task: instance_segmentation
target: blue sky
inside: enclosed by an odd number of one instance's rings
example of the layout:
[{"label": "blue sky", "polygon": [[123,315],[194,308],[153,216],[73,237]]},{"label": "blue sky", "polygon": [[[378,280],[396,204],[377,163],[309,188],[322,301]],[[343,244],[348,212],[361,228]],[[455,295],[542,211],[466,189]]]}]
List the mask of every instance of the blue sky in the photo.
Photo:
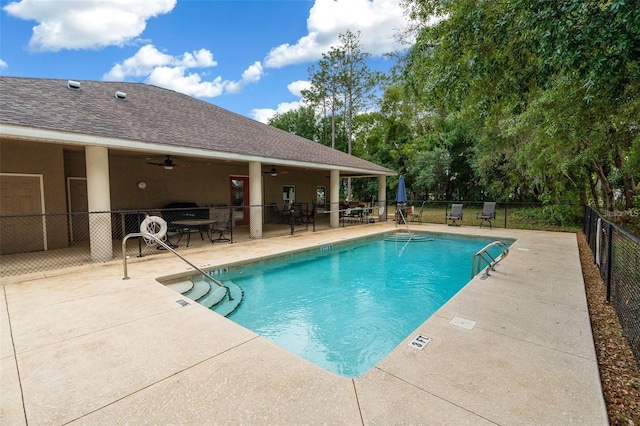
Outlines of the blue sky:
[{"label": "blue sky", "polygon": [[363,50],[371,54],[370,68],[386,71],[391,64],[382,54],[404,48],[394,35],[408,24],[398,0],[16,0],[12,1],[0,0],[0,75],[84,80],[108,80],[145,82],[179,91],[263,122],[276,112],[285,112],[299,106],[300,90],[308,86],[308,68],[338,42],[338,35],[350,30],[359,34]]}]

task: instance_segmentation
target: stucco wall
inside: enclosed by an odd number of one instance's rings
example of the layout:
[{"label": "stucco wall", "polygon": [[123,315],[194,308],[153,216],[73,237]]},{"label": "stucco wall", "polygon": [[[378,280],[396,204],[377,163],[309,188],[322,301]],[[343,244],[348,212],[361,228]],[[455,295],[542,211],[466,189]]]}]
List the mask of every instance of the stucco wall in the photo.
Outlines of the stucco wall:
[{"label": "stucco wall", "polygon": [[[0,172],[5,173],[38,174],[43,175],[44,199],[46,213],[66,213],[66,202],[65,179],[63,164],[63,150],[61,146],[20,141],[2,140],[0,144]],[[49,249],[62,248],[67,246],[68,232],[66,215],[49,219],[47,227],[47,240]]]},{"label": "stucco wall", "polygon": [[264,175],[264,197],[265,204],[270,204],[274,203],[281,207],[283,200],[283,186],[288,185],[294,185],[296,189],[296,202],[301,203],[308,203],[311,209],[311,202],[316,200],[316,190],[317,186],[325,186],[328,191],[329,183],[329,172],[317,171],[307,171],[303,172],[293,170],[286,174],[283,174],[273,177],[268,174]]},{"label": "stucco wall", "polygon": [[[112,209],[116,210],[127,209],[147,209],[160,208],[172,202],[194,202],[201,206],[229,203],[228,175],[232,169],[231,167],[222,167],[204,163],[186,161],[187,167],[175,167],[171,170],[166,170],[162,167],[147,164],[146,160],[140,157],[130,158],[119,156],[110,156],[110,172]],[[142,189],[138,187],[138,182],[146,182],[146,188]]]},{"label": "stucco wall", "polygon": [[[222,205],[230,205],[230,176],[248,176],[248,164],[217,164],[177,159],[176,162],[184,162],[185,167],[176,167],[171,170],[166,170],[162,167],[147,164],[147,159],[139,156],[127,156],[123,153],[116,152],[109,155],[111,190],[111,210],[131,210],[160,208],[172,202],[194,202],[201,206]],[[263,175],[264,203],[282,203],[282,185],[296,185],[296,198],[298,202],[309,203],[316,198],[316,186],[329,186],[328,172],[290,170],[287,174],[281,173],[274,177],[267,174]],[[67,176],[86,177],[84,152],[65,152],[65,167]],[[138,182],[146,182],[146,188],[142,189],[138,187]],[[154,156],[153,161],[161,161],[163,156]],[[262,166],[265,171],[270,167]]]},{"label": "stucco wall", "polygon": [[[230,176],[248,176],[248,164],[238,163],[213,163],[177,158],[173,161],[186,163],[186,167],[176,167],[172,170],[166,170],[162,167],[147,164],[146,157],[113,150],[109,152],[109,168],[111,188],[111,210],[151,210],[161,208],[172,202],[194,202],[201,206],[230,205]],[[0,141],[0,172],[5,173],[42,174],[46,213],[67,213],[67,198],[66,177],[86,177],[85,155],[83,148],[52,144],[5,140]],[[329,190],[329,173],[324,171],[295,170],[282,167],[277,177],[263,174],[263,203],[282,205],[282,190],[284,185],[296,185],[296,202],[310,203],[316,199],[316,186],[324,186]],[[66,216],[62,215],[57,218],[48,218],[53,226],[47,226],[49,249],[68,246],[68,226]],[[146,187],[142,189],[138,187],[138,182],[146,182]],[[154,156],[154,161],[162,161],[163,156]],[[272,166],[264,164],[262,168],[265,172]],[[118,224],[114,224],[114,229],[118,229]]]},{"label": "stucco wall", "polygon": [[[144,157],[137,156],[133,157],[120,152],[111,152],[109,157],[111,190],[111,210],[131,210],[160,208],[171,202],[191,201],[203,206],[230,204],[229,176],[248,176],[248,166],[244,164],[211,164],[186,160],[187,167],[176,167],[172,170],[166,170],[162,167],[149,165]],[[25,173],[44,174],[45,205],[47,213],[63,213],[67,211],[66,192],[66,177],[86,177],[86,168],[84,152],[76,150],[67,150],[61,145],[11,141],[0,141],[0,170],[4,173]],[[297,171],[292,169],[273,177],[268,174],[263,174],[264,204],[282,204],[282,186],[287,185],[296,185],[296,202],[309,203],[316,198],[316,186],[329,187],[329,173],[322,171]],[[146,183],[146,189],[140,189],[137,184],[142,181]],[[263,166],[264,171],[271,166]]]}]

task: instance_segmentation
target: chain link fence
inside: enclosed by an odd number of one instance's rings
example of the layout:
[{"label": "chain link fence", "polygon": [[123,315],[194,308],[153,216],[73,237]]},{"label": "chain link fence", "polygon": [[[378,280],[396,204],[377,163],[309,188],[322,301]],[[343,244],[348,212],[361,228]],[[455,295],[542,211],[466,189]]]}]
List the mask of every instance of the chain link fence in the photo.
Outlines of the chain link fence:
[{"label": "chain link fence", "polygon": [[[201,207],[193,203],[172,203],[158,209],[36,215],[0,216],[0,277],[27,274],[122,259],[122,240],[127,234],[140,232],[147,216],[160,217],[167,225],[167,244],[180,250],[208,249],[213,244],[224,244],[255,239],[292,235],[303,232],[312,232],[331,228],[332,211],[337,217],[337,226],[346,227],[397,219],[396,203],[379,200],[371,203],[345,202],[317,205],[312,202],[306,203],[230,206],[225,205]],[[575,205],[542,206],[538,204],[496,203],[496,216],[491,226],[532,229],[549,229],[573,220]],[[446,217],[453,201],[409,201],[402,215],[412,227],[415,223],[447,223]],[[162,254],[166,251],[148,243],[143,238],[131,238],[126,242],[125,256],[140,257]],[[466,200],[463,204],[463,218],[457,223],[464,226],[478,226],[481,222],[476,216],[482,209],[483,202]],[[541,225],[541,219],[550,222]]]},{"label": "chain link fence", "polygon": [[[330,228],[329,212],[310,203],[296,203],[292,205],[222,206],[200,207],[192,203],[173,203],[161,209],[31,215],[0,216],[0,277],[28,274],[61,269],[122,259],[122,242],[125,236],[132,233],[147,232],[154,234],[160,231],[162,222],[166,224],[164,241],[172,248],[182,251],[209,248],[213,245],[227,244],[261,238],[284,236],[304,232],[312,232]],[[167,253],[162,247],[142,238],[135,237],[127,240],[125,247],[125,257],[143,257]],[[365,222],[362,216],[347,217],[341,211],[340,226],[358,225]]]},{"label": "chain link fence", "polygon": [[607,300],[613,303],[622,327],[629,340],[635,358],[640,368],[640,238],[629,233],[615,224],[605,219],[595,209],[585,205],[583,231],[594,256],[594,262],[598,267],[607,288]]}]

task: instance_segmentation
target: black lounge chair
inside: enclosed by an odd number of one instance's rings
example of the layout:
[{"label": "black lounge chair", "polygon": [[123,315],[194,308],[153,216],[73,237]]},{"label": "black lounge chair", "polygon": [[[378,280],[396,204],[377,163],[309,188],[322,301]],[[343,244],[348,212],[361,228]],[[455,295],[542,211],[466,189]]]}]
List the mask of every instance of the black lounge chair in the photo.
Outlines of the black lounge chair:
[{"label": "black lounge chair", "polygon": [[212,233],[216,233],[218,234],[216,238],[211,237],[213,242],[226,241],[232,242],[233,213],[233,210],[229,208],[215,208],[212,213],[212,219],[216,219],[216,223],[212,226],[211,231]]},{"label": "black lounge chair", "polygon": [[492,227],[491,219],[495,219],[496,215],[495,208],[496,210],[496,202],[485,202],[481,213],[478,213],[476,217],[481,220],[480,225],[481,229],[484,221],[488,222],[491,229]]},{"label": "black lounge chair", "polygon": [[447,225],[451,226],[460,226],[457,222],[457,220],[462,220],[463,218],[463,211],[462,213],[463,204],[452,204],[451,206],[451,210],[447,216],[445,221],[450,220],[453,222]]},{"label": "black lounge chair", "polygon": [[426,201],[424,201],[421,205],[420,209],[416,212],[415,208],[414,206],[413,210],[410,215],[409,221],[412,222],[417,222],[421,223],[422,221],[422,217]]},{"label": "black lounge chair", "polygon": [[317,205],[314,203],[312,203],[312,207],[311,211],[305,210],[301,211],[302,221],[303,224],[307,224],[307,225],[315,222],[315,217],[317,209]]}]

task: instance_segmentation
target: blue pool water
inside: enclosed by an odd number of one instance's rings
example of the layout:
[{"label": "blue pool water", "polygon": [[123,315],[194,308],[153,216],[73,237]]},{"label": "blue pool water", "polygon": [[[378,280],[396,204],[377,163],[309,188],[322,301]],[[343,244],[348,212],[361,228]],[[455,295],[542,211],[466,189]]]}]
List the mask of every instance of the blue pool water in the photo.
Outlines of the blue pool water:
[{"label": "blue pool water", "polygon": [[474,254],[491,241],[435,236],[423,241],[387,241],[383,238],[369,239],[355,243],[329,246],[315,252],[233,270],[217,276],[221,281],[230,280],[244,288],[245,296],[240,308],[228,318],[327,370],[348,377],[357,377],[368,371],[465,285],[469,281]]}]

